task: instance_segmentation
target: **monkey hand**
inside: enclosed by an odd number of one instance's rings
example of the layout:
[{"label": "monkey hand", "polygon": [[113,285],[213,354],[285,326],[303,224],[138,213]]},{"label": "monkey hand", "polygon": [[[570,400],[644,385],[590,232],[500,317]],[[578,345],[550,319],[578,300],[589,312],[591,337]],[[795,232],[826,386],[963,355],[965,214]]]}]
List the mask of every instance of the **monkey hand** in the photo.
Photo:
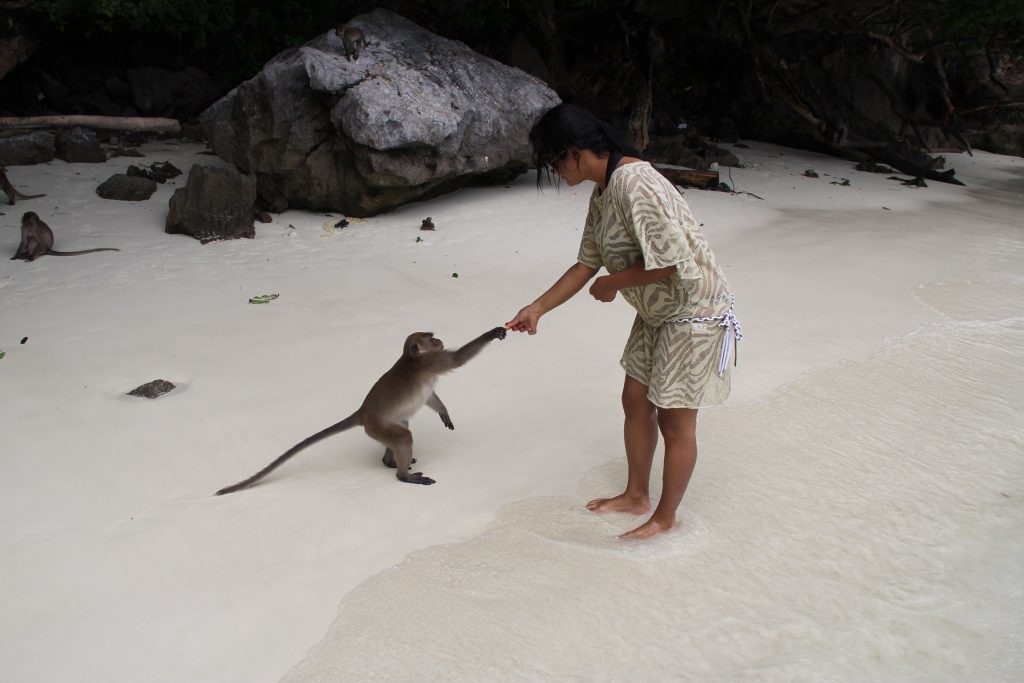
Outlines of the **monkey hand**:
[{"label": "monkey hand", "polygon": [[450,430],[455,430],[454,425],[450,418],[450,416],[446,413],[441,413],[440,417],[445,427],[446,427]]},{"label": "monkey hand", "polygon": [[502,340],[506,338],[507,332],[506,327],[497,327],[492,329],[489,333],[490,339]]}]

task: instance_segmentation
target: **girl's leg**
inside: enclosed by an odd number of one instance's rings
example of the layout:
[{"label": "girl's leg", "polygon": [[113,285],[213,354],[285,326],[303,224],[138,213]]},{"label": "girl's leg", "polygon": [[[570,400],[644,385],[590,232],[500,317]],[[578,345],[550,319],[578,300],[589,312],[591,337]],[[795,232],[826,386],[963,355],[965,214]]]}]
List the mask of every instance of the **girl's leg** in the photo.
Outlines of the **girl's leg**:
[{"label": "girl's leg", "polygon": [[663,409],[659,408],[657,421],[665,442],[665,453],[662,494],[658,505],[650,519],[639,527],[621,536],[624,539],[640,539],[652,536],[672,528],[675,524],[676,512],[685,492],[695,466],[697,454],[696,431],[697,409]]},{"label": "girl's leg", "polygon": [[647,398],[647,387],[627,374],[622,394],[622,403],[625,416],[624,425],[624,438],[628,469],[628,478],[625,492],[612,498],[601,498],[590,501],[586,509],[597,512],[631,512],[635,514],[645,514],[650,511],[649,482],[653,458],[658,439],[658,410]]}]

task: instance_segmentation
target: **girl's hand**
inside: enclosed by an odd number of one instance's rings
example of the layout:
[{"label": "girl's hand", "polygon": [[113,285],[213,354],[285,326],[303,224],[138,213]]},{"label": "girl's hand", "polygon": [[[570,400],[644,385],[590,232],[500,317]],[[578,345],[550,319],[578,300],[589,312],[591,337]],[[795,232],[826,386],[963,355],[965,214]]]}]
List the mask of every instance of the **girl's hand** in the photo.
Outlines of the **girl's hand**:
[{"label": "girl's hand", "polygon": [[618,291],[615,287],[610,279],[611,276],[607,275],[598,278],[594,281],[588,292],[596,299],[603,302],[610,302],[614,300]]},{"label": "girl's hand", "polygon": [[519,311],[512,321],[506,323],[505,327],[510,330],[518,332],[526,332],[530,335],[536,334],[538,321],[541,316],[538,308],[534,303],[525,307]]}]

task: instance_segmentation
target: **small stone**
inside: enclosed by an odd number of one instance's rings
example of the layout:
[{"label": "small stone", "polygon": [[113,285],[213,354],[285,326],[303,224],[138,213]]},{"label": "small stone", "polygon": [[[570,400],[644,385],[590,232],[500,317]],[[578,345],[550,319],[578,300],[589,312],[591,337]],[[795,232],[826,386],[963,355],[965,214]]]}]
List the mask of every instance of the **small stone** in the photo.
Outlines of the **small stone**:
[{"label": "small stone", "polygon": [[174,384],[168,381],[161,379],[157,379],[139,386],[128,393],[129,395],[151,399],[156,398],[164,394],[169,392],[175,388]]}]

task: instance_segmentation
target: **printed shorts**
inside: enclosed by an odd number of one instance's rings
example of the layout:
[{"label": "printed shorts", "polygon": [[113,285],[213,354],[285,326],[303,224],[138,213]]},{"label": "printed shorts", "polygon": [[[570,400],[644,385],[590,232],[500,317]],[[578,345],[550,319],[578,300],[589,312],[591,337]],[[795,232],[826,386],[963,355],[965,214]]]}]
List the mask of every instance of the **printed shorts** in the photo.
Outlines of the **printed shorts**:
[{"label": "printed shorts", "polygon": [[718,373],[722,342],[726,330],[715,321],[703,323],[666,323],[657,327],[647,324],[637,315],[619,364],[627,374],[648,387],[648,399],[660,408],[696,408],[720,404],[727,398],[731,388],[730,367],[720,377]]}]

